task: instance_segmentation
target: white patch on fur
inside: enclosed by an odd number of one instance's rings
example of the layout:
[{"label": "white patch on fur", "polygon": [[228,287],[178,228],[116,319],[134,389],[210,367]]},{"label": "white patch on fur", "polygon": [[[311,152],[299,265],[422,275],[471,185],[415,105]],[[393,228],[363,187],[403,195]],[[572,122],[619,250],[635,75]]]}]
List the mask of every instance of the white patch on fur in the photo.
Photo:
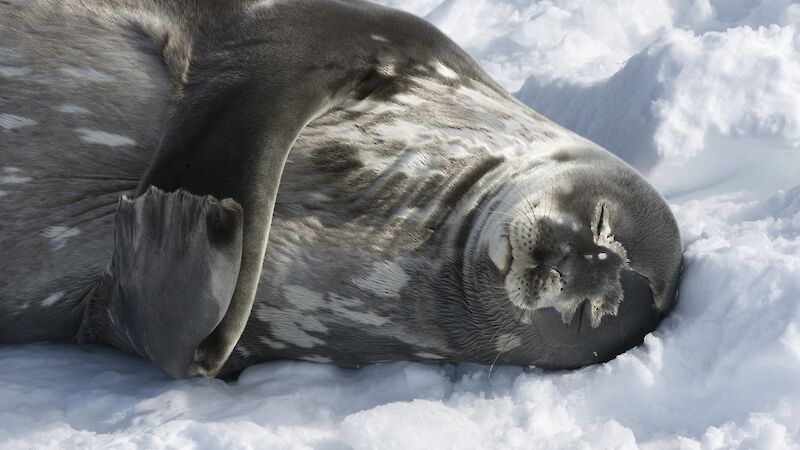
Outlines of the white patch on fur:
[{"label": "white patch on fur", "polygon": [[358,155],[359,161],[363,164],[364,168],[371,170],[377,173],[382,173],[388,169],[396,159],[395,157],[383,155],[369,151],[361,151]]},{"label": "white patch on fur", "polygon": [[314,202],[321,203],[323,203],[331,201],[331,197],[323,193],[315,192],[310,192],[308,195],[310,199]]},{"label": "white patch on fur", "polygon": [[0,76],[9,78],[25,76],[31,72],[31,69],[26,67],[1,66],[0,66]]},{"label": "white patch on fur", "polygon": [[0,127],[6,130],[11,130],[22,127],[36,125],[37,122],[35,120],[25,117],[12,114],[2,113],[4,114],[0,114]]},{"label": "white patch on fur", "polygon": [[451,139],[446,143],[442,145],[441,150],[442,154],[451,159],[463,159],[471,157],[473,154],[468,143],[461,139]]},{"label": "white patch on fur", "polygon": [[80,234],[81,233],[79,229],[75,228],[60,226],[50,226],[41,233],[45,238],[49,239],[54,250],[58,250],[62,248],[66,245],[67,240]]},{"label": "white patch on fur", "polygon": [[91,111],[87,109],[80,106],[68,103],[64,103],[55,108],[62,113],[73,114],[91,114]]},{"label": "white patch on fur", "polygon": [[380,326],[389,322],[389,319],[378,315],[372,312],[363,312],[356,309],[363,306],[363,303],[359,300],[338,295],[334,293],[329,293],[327,299],[321,294],[301,286],[290,285],[285,287],[283,293],[288,302],[294,307],[311,313],[324,315],[329,313],[323,312],[316,313],[321,309],[326,309],[332,314],[338,317],[365,325]]},{"label": "white patch on fur", "polygon": [[310,332],[321,333],[327,333],[328,330],[321,321],[312,314],[296,309],[282,309],[271,307],[260,307],[256,312],[256,317],[261,321],[269,324],[272,337],[277,340],[302,348],[312,348],[316,346],[326,344],[323,340],[313,335],[309,334]]},{"label": "white patch on fur", "polygon": [[255,9],[269,8],[273,6],[276,2],[276,0],[261,0],[257,2],[252,4],[249,8],[251,11]]},{"label": "white patch on fur", "polygon": [[21,171],[19,168],[7,166],[2,169],[2,175],[0,175],[0,184],[17,184],[29,182],[32,178],[25,176],[20,175]]},{"label": "white patch on fur", "polygon": [[321,294],[300,286],[287,286],[283,292],[286,299],[290,304],[292,309],[265,307],[259,308],[256,312],[256,317],[260,320],[269,324],[274,338],[283,342],[303,348],[310,348],[324,344],[324,341],[308,332],[327,333],[328,329],[313,312],[321,307],[323,300]]},{"label": "white patch on fur", "polygon": [[248,348],[243,345],[240,344],[235,347],[235,351],[243,357],[246,358],[250,356],[252,354]]},{"label": "white patch on fur", "polygon": [[410,278],[397,263],[388,261],[373,263],[371,272],[365,276],[357,277],[352,277],[352,283],[356,286],[383,298],[399,298],[401,290],[408,282]]},{"label": "white patch on fur", "polygon": [[394,64],[390,63],[383,64],[378,64],[374,69],[388,77],[392,77],[397,75],[397,68]]},{"label": "white patch on fur", "polygon": [[310,356],[305,356],[299,359],[306,361],[318,363],[331,363],[332,359],[331,358],[319,355],[308,355]]},{"label": "white patch on fur", "polygon": [[446,359],[446,357],[431,353],[425,352],[418,352],[414,354],[414,355],[419,358],[427,360],[433,359],[438,360]]},{"label": "white patch on fur", "polygon": [[[400,111],[401,108],[397,105],[391,102],[377,101],[368,98],[362,100],[350,102],[343,106],[344,110],[349,112],[379,114],[394,111]],[[352,128],[353,124],[348,122],[344,125]],[[338,137],[341,130],[337,130],[337,135]],[[358,136],[362,136],[360,132]]]},{"label": "white patch on fur", "polygon": [[505,273],[510,269],[509,265],[511,256],[511,251],[509,239],[502,227],[503,222],[509,219],[505,216],[499,218],[500,220],[491,220],[487,225],[486,233],[483,235],[488,238],[488,242],[484,244],[488,246],[488,253],[491,260],[495,266],[501,273]]},{"label": "white patch on fur", "polygon": [[272,349],[279,350],[287,348],[287,345],[281,342],[277,342],[270,339],[262,336],[263,337],[259,337],[259,341],[263,343]]},{"label": "white patch on fur", "polygon": [[388,43],[391,41],[390,40],[383,36],[376,34],[371,34],[370,37],[372,40],[382,42]]},{"label": "white patch on fur", "polygon": [[405,93],[401,93],[393,96],[392,100],[406,105],[413,106],[419,106],[423,104],[427,101],[425,98],[416,95]]},{"label": "white patch on fur", "polygon": [[64,294],[64,292],[57,292],[50,295],[41,302],[41,306],[44,307],[49,307],[53,305],[58,301],[63,298]]},{"label": "white patch on fur", "polygon": [[311,290],[301,286],[291,285],[285,287],[283,291],[284,296],[291,306],[304,311],[315,311],[323,306],[323,299],[322,294]]},{"label": "white patch on fur", "polygon": [[372,312],[364,312],[352,309],[354,307],[358,305],[363,305],[360,301],[330,293],[330,302],[328,307],[333,314],[351,321],[366,325],[377,326],[381,326],[389,323],[389,319]]},{"label": "white patch on fur", "polygon": [[80,135],[80,139],[88,143],[104,145],[114,147],[128,145],[135,145],[136,143],[134,140],[125,136],[115,134],[102,131],[82,128],[73,129]]},{"label": "white patch on fur", "polygon": [[505,333],[498,335],[494,343],[495,349],[499,352],[505,352],[521,346],[522,342],[520,337],[511,333]]},{"label": "white patch on fur", "polygon": [[430,127],[411,122],[397,120],[390,123],[379,123],[372,127],[372,134],[395,141],[403,141],[408,146],[418,148],[426,144],[433,142],[436,135],[441,133],[437,130]]},{"label": "white patch on fur", "polygon": [[422,150],[413,150],[409,149],[392,164],[393,169],[398,172],[403,172],[409,176],[418,178],[427,177],[437,174],[444,174],[441,167],[436,159],[426,151]]},{"label": "white patch on fur", "polygon": [[59,71],[66,75],[76,78],[99,82],[110,82],[117,80],[114,76],[99,70],[88,68],[81,68],[70,66],[59,69]]},{"label": "white patch on fur", "polygon": [[446,78],[451,79],[458,79],[459,77],[457,73],[449,67],[438,61],[435,64],[435,68],[438,74]]}]

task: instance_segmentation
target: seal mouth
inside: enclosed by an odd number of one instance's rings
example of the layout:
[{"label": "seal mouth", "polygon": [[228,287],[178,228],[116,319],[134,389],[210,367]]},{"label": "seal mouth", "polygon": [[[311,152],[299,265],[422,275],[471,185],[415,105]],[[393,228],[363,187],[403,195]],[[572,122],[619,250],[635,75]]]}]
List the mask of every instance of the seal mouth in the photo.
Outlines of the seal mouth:
[{"label": "seal mouth", "polygon": [[554,307],[560,300],[559,296],[563,291],[567,281],[563,272],[555,267],[547,264],[538,264],[511,271],[504,279],[507,293],[511,304],[518,309],[529,311],[534,311],[546,307]]}]

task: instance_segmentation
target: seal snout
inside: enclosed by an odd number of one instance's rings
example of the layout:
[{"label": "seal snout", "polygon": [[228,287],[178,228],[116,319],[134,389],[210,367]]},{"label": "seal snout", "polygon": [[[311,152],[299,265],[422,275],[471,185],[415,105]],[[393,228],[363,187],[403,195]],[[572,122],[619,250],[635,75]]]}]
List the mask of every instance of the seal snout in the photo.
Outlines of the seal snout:
[{"label": "seal snout", "polygon": [[506,262],[508,269],[505,275],[505,286],[512,304],[521,309],[532,310],[555,305],[567,282],[566,270],[563,263],[570,257],[572,247],[563,237],[565,230],[558,229],[560,224],[546,216],[534,218],[533,214],[523,214],[509,224],[508,237],[509,256]]}]

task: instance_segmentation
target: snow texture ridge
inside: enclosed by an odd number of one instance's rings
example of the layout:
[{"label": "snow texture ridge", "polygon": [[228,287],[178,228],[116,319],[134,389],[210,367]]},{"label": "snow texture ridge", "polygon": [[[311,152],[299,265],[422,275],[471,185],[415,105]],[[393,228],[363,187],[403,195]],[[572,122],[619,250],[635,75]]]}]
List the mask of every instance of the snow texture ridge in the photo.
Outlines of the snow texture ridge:
[{"label": "snow texture ridge", "polygon": [[611,150],[643,173],[669,200],[681,229],[686,253],[678,308],[642,345],[605,364],[564,373],[499,366],[490,380],[485,366],[396,362],[353,370],[303,362],[275,362],[247,368],[237,381],[171,380],[149,363],[107,348],[46,345],[0,347],[0,448],[399,448],[800,449],[800,5],[788,0],[385,0],[381,2],[427,18],[467,49],[489,73],[530,107]]}]

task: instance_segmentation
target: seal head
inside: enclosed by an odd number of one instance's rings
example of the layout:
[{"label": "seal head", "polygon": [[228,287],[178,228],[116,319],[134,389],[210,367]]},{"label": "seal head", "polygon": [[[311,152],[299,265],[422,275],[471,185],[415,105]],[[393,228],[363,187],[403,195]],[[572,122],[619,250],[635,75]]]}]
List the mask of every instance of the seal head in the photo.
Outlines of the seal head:
[{"label": "seal head", "polygon": [[678,228],[664,199],[633,170],[611,155],[563,151],[551,162],[545,162],[503,184],[483,201],[465,253],[464,268],[465,300],[471,308],[492,310],[497,315],[496,305],[507,305],[507,311],[499,315],[514,317],[496,326],[489,351],[507,353],[500,361],[515,364],[531,364],[547,368],[573,368],[608,360],[641,342],[674,305],[682,253]]}]

